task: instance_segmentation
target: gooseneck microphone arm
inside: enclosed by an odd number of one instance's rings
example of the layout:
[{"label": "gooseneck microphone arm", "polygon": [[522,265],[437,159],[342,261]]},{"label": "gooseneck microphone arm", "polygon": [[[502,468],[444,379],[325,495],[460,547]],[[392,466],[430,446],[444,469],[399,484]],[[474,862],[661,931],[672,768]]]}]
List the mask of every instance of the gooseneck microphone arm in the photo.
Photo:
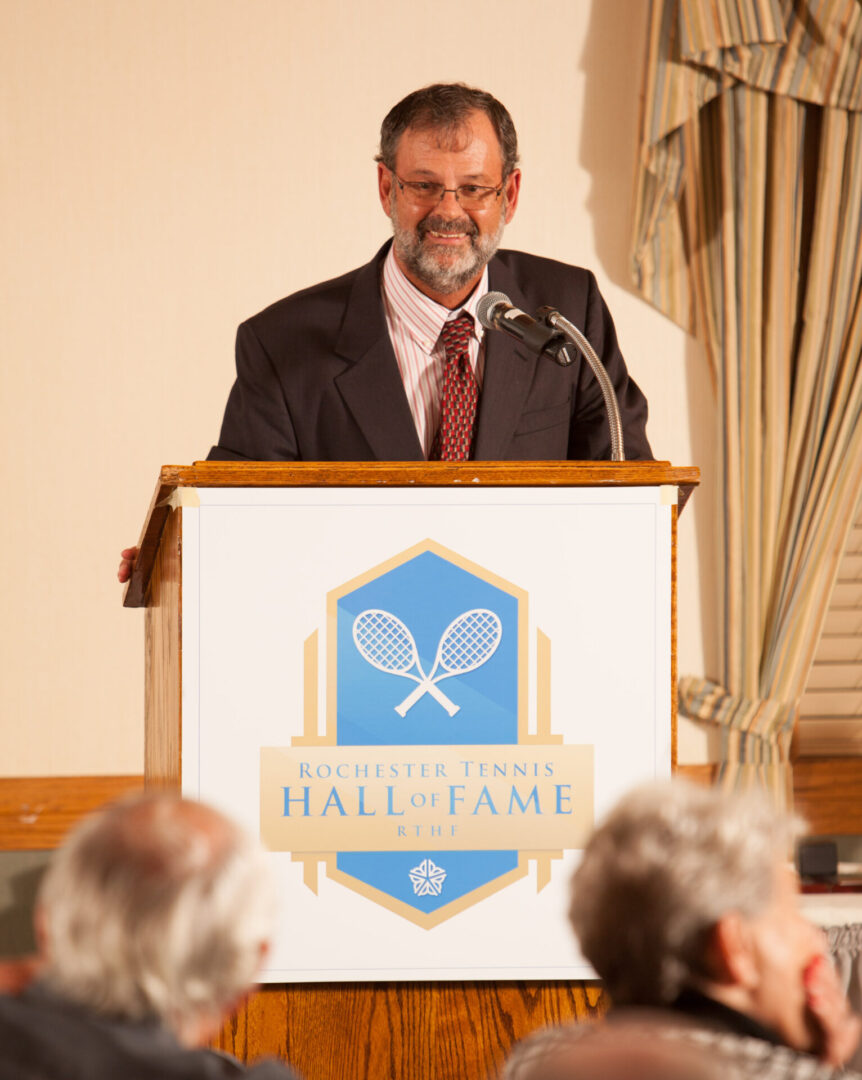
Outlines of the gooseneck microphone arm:
[{"label": "gooseneck microphone arm", "polygon": [[562,332],[570,342],[576,346],[587,361],[597,380],[602,394],[607,415],[611,445],[611,461],[625,461],[623,433],[621,419],[617,397],[612,383],[605,367],[585,335],[571,322],[553,308],[543,307],[538,310],[536,314],[544,323]]},{"label": "gooseneck microphone arm", "polygon": [[498,292],[489,292],[478,301],[477,310],[478,321],[487,329],[498,329],[514,337],[531,350],[563,366],[569,366],[572,362],[567,342],[576,347],[585,358],[599,384],[608,420],[612,461],[625,461],[622,426],[618,402],[613,385],[602,362],[586,337],[575,325],[551,307],[539,308],[536,320],[514,306],[505,294]]}]

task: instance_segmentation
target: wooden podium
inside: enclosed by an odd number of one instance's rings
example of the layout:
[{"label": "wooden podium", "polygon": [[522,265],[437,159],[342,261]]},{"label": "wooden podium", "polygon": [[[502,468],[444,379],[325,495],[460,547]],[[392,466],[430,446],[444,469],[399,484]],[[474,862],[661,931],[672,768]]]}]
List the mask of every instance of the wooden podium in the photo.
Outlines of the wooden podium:
[{"label": "wooden podium", "polygon": [[[306,1080],[363,1080],[384,1077],[394,1080],[452,1080],[495,1075],[512,1044],[537,1027],[595,1015],[603,1011],[602,992],[596,982],[543,980],[446,981],[308,982],[268,985],[255,993],[223,1031],[218,1045],[247,1061],[266,1054],[286,1058]],[[148,784],[180,786],[182,782],[183,622],[183,509],[197,505],[202,489],[318,488],[335,489],[451,488],[453,500],[488,488],[658,488],[671,511],[670,564],[667,575],[670,610],[670,686],[666,687],[667,717],[675,765],[676,697],[676,520],[699,477],[697,468],[675,468],[666,463],[463,463],[416,464],[208,463],[162,469],[140,541],[140,555],[124,599],[125,606],[146,606],[145,776]],[[559,557],[553,545],[543,544],[541,558]],[[190,597],[198,586],[189,581]]]}]

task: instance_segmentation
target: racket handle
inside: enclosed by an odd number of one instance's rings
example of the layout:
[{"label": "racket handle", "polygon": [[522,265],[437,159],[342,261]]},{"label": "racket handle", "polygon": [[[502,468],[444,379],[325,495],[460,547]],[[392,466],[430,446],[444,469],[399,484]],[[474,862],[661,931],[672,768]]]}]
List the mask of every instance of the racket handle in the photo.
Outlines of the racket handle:
[{"label": "racket handle", "polygon": [[455,704],[433,683],[429,681],[425,681],[418,684],[410,694],[399,705],[395,706],[395,711],[403,718],[409,710],[425,693],[430,693],[435,699],[446,711],[450,717],[454,716],[461,707]]}]

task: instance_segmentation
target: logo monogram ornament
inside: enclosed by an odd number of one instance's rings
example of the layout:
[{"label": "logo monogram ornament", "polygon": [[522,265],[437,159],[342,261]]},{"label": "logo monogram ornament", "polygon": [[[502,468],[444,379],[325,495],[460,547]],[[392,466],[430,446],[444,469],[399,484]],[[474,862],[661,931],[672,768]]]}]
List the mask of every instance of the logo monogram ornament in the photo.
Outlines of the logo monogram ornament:
[{"label": "logo monogram ornament", "polygon": [[447,873],[443,868],[436,865],[430,858],[426,858],[420,864],[409,871],[409,876],[415,895],[419,896],[432,895],[439,896],[442,892]]}]

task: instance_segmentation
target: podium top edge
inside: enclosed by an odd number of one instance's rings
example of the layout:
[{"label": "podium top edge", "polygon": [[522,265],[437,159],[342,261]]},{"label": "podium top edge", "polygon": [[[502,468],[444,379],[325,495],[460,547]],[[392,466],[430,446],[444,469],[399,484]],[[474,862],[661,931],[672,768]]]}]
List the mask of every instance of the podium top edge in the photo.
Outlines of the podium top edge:
[{"label": "podium top edge", "polygon": [[676,467],[665,461],[606,462],[542,461],[510,462],[219,462],[198,461],[189,466],[165,464],[160,471],[160,485],[181,487],[222,487],[363,486],[370,485],[413,486],[443,486],[466,483],[473,485],[504,486],[559,485],[566,486],[648,486],[670,484],[691,489],[699,484],[700,473],[697,467]]}]

